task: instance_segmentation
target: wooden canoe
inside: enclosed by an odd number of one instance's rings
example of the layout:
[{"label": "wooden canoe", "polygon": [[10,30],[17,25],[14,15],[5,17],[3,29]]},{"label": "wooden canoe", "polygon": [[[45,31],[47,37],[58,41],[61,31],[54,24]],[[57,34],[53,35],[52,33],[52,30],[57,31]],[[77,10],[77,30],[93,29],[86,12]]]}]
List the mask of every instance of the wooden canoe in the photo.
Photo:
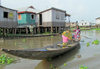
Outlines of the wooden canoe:
[{"label": "wooden canoe", "polygon": [[9,54],[11,54],[19,57],[31,59],[36,59],[41,60],[55,57],[59,55],[69,51],[77,47],[78,45],[79,47],[79,42],[73,42],[75,43],[69,45],[69,46],[64,47],[66,48],[62,48],[62,47],[57,45],[55,46],[50,46],[42,48],[29,49],[23,50],[15,50],[3,49],[1,50]]}]

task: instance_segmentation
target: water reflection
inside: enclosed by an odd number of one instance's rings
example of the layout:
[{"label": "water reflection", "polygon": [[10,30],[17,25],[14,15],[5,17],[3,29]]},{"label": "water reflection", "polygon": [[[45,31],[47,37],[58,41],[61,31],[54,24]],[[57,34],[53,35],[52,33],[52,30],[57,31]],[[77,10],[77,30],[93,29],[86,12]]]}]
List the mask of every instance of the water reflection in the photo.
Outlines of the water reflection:
[{"label": "water reflection", "polygon": [[39,63],[35,68],[36,69],[51,69],[51,67],[58,68],[62,65],[65,65],[63,64],[74,59],[76,54],[79,52],[80,45],[78,46],[76,47],[78,48],[76,48],[71,51],[69,51],[69,52],[62,55],[58,56],[54,58],[50,61],[44,60]]},{"label": "water reflection", "polygon": [[59,41],[61,41],[61,36],[56,36],[54,37],[40,37],[32,38],[28,38],[14,39],[10,39],[6,40],[2,39],[0,41],[0,48],[4,48],[13,49],[25,49],[38,48],[44,47],[49,45],[53,45],[55,43]]}]

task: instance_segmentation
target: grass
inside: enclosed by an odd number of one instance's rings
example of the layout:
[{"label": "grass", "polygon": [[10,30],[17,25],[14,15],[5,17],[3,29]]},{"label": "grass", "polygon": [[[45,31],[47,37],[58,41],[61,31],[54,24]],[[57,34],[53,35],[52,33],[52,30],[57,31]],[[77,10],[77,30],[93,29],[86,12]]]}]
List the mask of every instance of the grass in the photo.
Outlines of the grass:
[{"label": "grass", "polygon": [[91,29],[94,30],[100,30],[100,28],[93,28],[95,29]]},{"label": "grass", "polygon": [[[100,30],[100,28],[91,28],[91,29],[83,27],[80,27],[81,32],[82,31],[84,31],[88,30],[86,31],[97,30],[97,31]],[[72,31],[76,28],[71,28],[71,32]],[[86,29],[86,30],[85,30],[85,29]]]},{"label": "grass", "polygon": [[[84,31],[86,29],[87,30],[91,30],[91,29],[84,27],[80,27],[80,30]],[[71,31],[75,30],[77,28],[70,28]]]},{"label": "grass", "polygon": [[45,35],[50,34],[52,34],[50,32],[46,32],[41,34],[47,34]]},{"label": "grass", "polygon": [[18,36],[25,35],[27,34],[7,34],[7,36]]}]

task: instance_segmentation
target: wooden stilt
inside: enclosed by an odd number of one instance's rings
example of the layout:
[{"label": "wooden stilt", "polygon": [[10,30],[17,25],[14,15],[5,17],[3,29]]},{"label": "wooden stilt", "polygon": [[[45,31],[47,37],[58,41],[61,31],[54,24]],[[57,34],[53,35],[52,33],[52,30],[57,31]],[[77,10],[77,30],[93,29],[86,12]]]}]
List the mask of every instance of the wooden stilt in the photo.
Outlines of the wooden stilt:
[{"label": "wooden stilt", "polygon": [[13,32],[14,35],[15,33],[15,32],[14,28],[12,28]]},{"label": "wooden stilt", "polygon": [[6,36],[6,30],[7,29],[3,28],[3,36]]},{"label": "wooden stilt", "polygon": [[59,27],[59,34],[61,31],[61,27]]},{"label": "wooden stilt", "polygon": [[14,33],[15,35],[16,33],[16,27]]},{"label": "wooden stilt", "polygon": [[47,32],[47,27],[45,27],[45,32]]},{"label": "wooden stilt", "polygon": [[35,26],[35,31],[34,31],[36,35],[36,32],[37,28]]},{"label": "wooden stilt", "polygon": [[51,25],[51,33],[53,33],[53,27]]},{"label": "wooden stilt", "polygon": [[3,34],[4,37],[4,27],[2,32]]},{"label": "wooden stilt", "polygon": [[56,28],[56,33],[58,33],[57,28],[58,27],[54,27]]},{"label": "wooden stilt", "polygon": [[9,34],[10,33],[8,28],[7,30],[7,34]]},{"label": "wooden stilt", "polygon": [[37,35],[37,32],[38,28],[35,28],[36,32]]},{"label": "wooden stilt", "polygon": [[8,34],[8,28],[6,28],[6,34]]},{"label": "wooden stilt", "polygon": [[19,30],[19,34],[21,34],[21,27]]},{"label": "wooden stilt", "polygon": [[10,27],[9,32],[11,35],[11,29]]},{"label": "wooden stilt", "polygon": [[38,27],[38,32],[40,35],[40,27]]},{"label": "wooden stilt", "polygon": [[33,31],[35,35],[36,33],[36,28],[34,26]]},{"label": "wooden stilt", "polygon": [[26,34],[28,34],[28,28],[26,26]]}]

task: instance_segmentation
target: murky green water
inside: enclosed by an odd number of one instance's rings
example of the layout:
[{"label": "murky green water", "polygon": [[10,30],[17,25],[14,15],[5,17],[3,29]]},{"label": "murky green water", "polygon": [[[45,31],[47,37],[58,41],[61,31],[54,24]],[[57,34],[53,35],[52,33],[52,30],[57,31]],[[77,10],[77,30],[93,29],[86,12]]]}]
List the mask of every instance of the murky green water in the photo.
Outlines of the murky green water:
[{"label": "murky green water", "polygon": [[[17,57],[11,55],[7,55],[15,58],[16,58],[17,61],[14,63],[7,65],[0,65],[0,69],[49,69],[53,68],[60,69],[79,69],[79,68],[81,65],[89,67],[87,68],[90,69],[100,69],[100,45],[92,45],[92,41],[94,41],[96,39],[100,40],[100,31],[82,31],[81,34],[81,38],[80,47],[75,49],[72,51],[70,51],[70,52],[60,56],[54,59],[51,60],[53,61],[49,61],[49,62],[45,60],[35,60],[25,59]],[[28,38],[14,39],[0,40],[0,48],[16,49],[23,49],[38,48],[46,46],[53,45],[53,44],[58,42],[62,40],[61,36],[57,36],[55,37],[44,37]],[[88,41],[90,44],[91,45],[87,47],[86,44]],[[0,51],[0,53],[4,53],[2,52]]]}]

